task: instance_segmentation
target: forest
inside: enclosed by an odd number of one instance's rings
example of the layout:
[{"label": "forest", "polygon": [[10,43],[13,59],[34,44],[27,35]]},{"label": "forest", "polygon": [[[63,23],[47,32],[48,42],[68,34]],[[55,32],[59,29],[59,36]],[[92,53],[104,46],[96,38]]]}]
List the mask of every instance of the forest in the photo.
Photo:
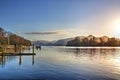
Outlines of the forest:
[{"label": "forest", "polygon": [[22,37],[11,32],[5,31],[1,26],[0,29],[0,45],[21,45],[30,46],[31,45],[31,41],[28,40]]}]

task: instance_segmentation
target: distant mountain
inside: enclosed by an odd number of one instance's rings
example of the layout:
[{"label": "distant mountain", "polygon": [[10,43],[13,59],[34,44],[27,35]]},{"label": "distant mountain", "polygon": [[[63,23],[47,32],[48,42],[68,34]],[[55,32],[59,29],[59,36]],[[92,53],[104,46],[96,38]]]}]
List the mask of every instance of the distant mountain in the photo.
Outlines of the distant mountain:
[{"label": "distant mountain", "polygon": [[38,41],[32,41],[32,45],[33,44],[37,46],[53,46],[55,42],[56,41],[50,41],[40,40]]},{"label": "distant mountain", "polygon": [[57,46],[65,46],[66,45],[68,41],[75,39],[73,38],[68,38],[64,39],[61,39],[55,42],[54,45]]},{"label": "distant mountain", "polygon": [[55,41],[48,41],[42,40],[36,41],[32,41],[32,44],[36,45],[37,47],[37,45],[44,46],[65,46],[66,45],[68,41],[75,39],[73,38],[65,38],[67,39],[62,39]]}]

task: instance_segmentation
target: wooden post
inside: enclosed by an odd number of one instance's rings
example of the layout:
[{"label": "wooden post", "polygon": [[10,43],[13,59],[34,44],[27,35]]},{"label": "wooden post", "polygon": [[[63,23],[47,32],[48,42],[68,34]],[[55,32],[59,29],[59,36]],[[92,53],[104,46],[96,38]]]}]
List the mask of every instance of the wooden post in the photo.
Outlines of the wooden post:
[{"label": "wooden post", "polygon": [[3,44],[2,46],[2,53],[6,52],[5,51],[5,48]]},{"label": "wooden post", "polygon": [[34,54],[34,43],[32,47],[33,52]]},{"label": "wooden post", "polygon": [[20,44],[20,53],[22,53],[22,46]]},{"label": "wooden post", "polygon": [[14,46],[14,51],[16,54],[16,43]]},{"label": "wooden post", "polygon": [[[34,55],[32,57],[32,65],[34,65]],[[32,47],[33,53],[34,53],[34,43]]]},{"label": "wooden post", "polygon": [[[19,58],[19,65],[21,65],[22,61],[22,56],[20,55]],[[19,49],[20,47],[20,54],[22,53],[22,45],[20,45]]]},{"label": "wooden post", "polygon": [[[4,67],[6,60],[5,62],[5,57],[6,56],[2,55],[2,67]],[[3,53],[2,52],[2,54],[3,54]]]},{"label": "wooden post", "polygon": [[6,47],[8,46],[5,46],[4,52],[6,53]]}]

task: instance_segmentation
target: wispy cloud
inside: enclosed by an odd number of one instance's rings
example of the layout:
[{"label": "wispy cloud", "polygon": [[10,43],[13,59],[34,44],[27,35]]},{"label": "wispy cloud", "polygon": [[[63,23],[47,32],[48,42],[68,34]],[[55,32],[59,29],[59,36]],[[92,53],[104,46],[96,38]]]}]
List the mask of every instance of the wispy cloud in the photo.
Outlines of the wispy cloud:
[{"label": "wispy cloud", "polygon": [[23,34],[32,35],[45,35],[58,34],[64,34],[64,31],[48,31],[44,32],[27,32]]}]

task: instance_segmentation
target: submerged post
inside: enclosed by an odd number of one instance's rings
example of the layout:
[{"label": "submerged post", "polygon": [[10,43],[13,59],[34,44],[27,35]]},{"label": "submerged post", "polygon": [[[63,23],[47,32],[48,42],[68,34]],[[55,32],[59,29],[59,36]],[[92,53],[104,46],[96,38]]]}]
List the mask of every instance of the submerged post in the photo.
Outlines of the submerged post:
[{"label": "submerged post", "polygon": [[2,55],[2,67],[4,67],[6,60],[5,61],[5,56]]}]

